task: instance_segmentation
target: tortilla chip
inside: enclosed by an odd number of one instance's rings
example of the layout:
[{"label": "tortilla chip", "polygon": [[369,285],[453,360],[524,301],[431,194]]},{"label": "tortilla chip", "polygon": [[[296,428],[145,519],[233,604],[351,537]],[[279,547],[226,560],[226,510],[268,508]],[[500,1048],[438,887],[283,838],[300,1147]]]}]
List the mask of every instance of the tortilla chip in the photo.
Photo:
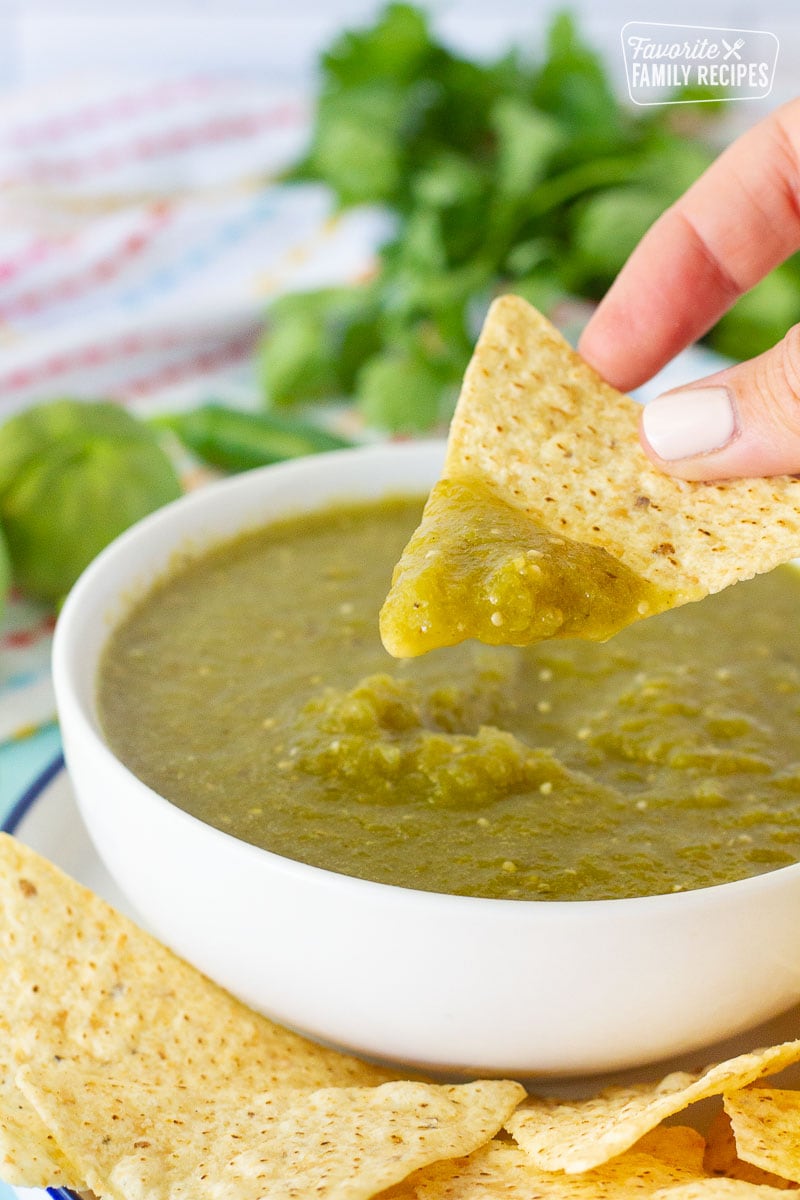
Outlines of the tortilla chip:
[{"label": "tortilla chip", "polygon": [[703,1139],[696,1131],[679,1127],[659,1131],[659,1137],[651,1142],[645,1139],[628,1152],[589,1172],[579,1176],[539,1170],[517,1145],[496,1140],[464,1159],[439,1163],[416,1173],[404,1183],[382,1195],[379,1200],[606,1200],[651,1196],[666,1188],[695,1180],[702,1175]]},{"label": "tortilla chip", "polygon": [[84,1183],[77,1169],[67,1159],[56,1143],[49,1131],[14,1083],[13,1074],[15,1068],[8,1026],[0,1015],[0,1179],[11,1185],[44,1188],[52,1186],[83,1190]]},{"label": "tortilla chip", "polygon": [[644,1135],[634,1146],[631,1152],[637,1151],[652,1155],[664,1163],[699,1176],[703,1175],[706,1170],[704,1163],[706,1151],[706,1140],[695,1128],[678,1125],[663,1125],[655,1128]]},{"label": "tortilla chip", "polygon": [[397,1074],[316,1044],[256,1014],[87,889],[15,839],[0,834],[0,958],[9,967],[0,984],[0,1010],[5,1013],[21,1053],[59,1053],[99,1072],[109,1063],[120,1080],[119,1062],[127,1062],[131,1081],[200,1083],[212,1075],[219,1083],[232,1078],[245,1088],[371,1085],[397,1078]]},{"label": "tortilla chip", "polygon": [[170,1200],[201,1196],[235,1196],[237,1200],[287,1200],[314,1196],[318,1200],[365,1200],[419,1168],[443,1158],[468,1153],[494,1135],[525,1092],[513,1082],[488,1082],[446,1086],[405,1082],[388,1083],[374,1088],[331,1088],[310,1092],[282,1091],[254,1095],[231,1089],[210,1095],[180,1086],[148,1087],[95,1078],[75,1070],[74,1065],[49,1062],[23,1067],[18,1076],[20,1087],[69,1154],[79,1163],[88,1184],[97,1194],[123,1200]]},{"label": "tortilla chip", "polygon": [[730,1119],[739,1156],[753,1166],[800,1184],[800,1092],[782,1089],[752,1088],[728,1093],[724,1098],[724,1107]]},{"label": "tortilla chip", "polygon": [[730,1119],[725,1111],[721,1109],[712,1121],[706,1134],[706,1150],[704,1158],[704,1167],[707,1173],[783,1189],[794,1189],[797,1185],[772,1173],[755,1166],[739,1157]]},{"label": "tortilla chip", "polygon": [[11,971],[5,952],[0,959],[0,1178],[9,1185],[43,1188],[55,1186],[81,1190],[83,1182],[77,1170],[68,1160],[15,1084],[14,1077],[17,1066],[12,1043],[12,1032],[7,1019],[10,1006],[9,976]]},{"label": "tortilla chip", "polygon": [[743,1087],[762,1076],[777,1072],[800,1059],[800,1040],[748,1053],[693,1073],[683,1072],[672,1073],[659,1082],[609,1088],[596,1097],[581,1102],[530,1097],[506,1123],[506,1128],[540,1168],[547,1170],[562,1170],[569,1173],[586,1171],[625,1151],[667,1117],[683,1110],[696,1101]]},{"label": "tortilla chip", "polygon": [[702,588],[708,594],[767,570],[800,554],[800,477],[788,476],[707,484],[686,482],[665,476],[650,465],[639,446],[637,431],[641,406],[605,383],[580,357],[546,319],[523,300],[509,295],[494,302],[469,371],[449,439],[445,475],[479,473],[505,501],[565,536],[605,548],[643,577],[670,590]]},{"label": "tortilla chip", "polygon": [[16,1090],[13,1080],[14,1065],[31,1057],[60,1056],[95,1074],[108,1074],[121,1081],[171,1084],[177,1081],[200,1088],[210,1079],[221,1085],[233,1079],[247,1092],[273,1087],[316,1087],[378,1084],[397,1077],[394,1073],[314,1044],[258,1016],[94,895],[15,839],[0,834],[0,1072],[0,1173],[6,1181],[28,1186],[81,1185],[45,1129]]},{"label": "tortilla chip", "polygon": [[[606,383],[585,363],[546,319],[519,297],[505,296],[492,305],[466,375],[450,431],[443,480],[485,489],[519,522],[519,550],[526,549],[525,527],[566,540],[612,556],[595,564],[598,579],[612,560],[657,591],[652,596],[636,597],[624,623],[703,596],[770,569],[800,554],[800,478],[787,476],[708,483],[679,481],[654,469],[640,447],[637,430],[641,406]],[[434,546],[413,539],[400,561],[383,614],[382,629],[387,650],[400,656],[455,642],[463,615],[463,573],[472,548],[461,522],[442,533]],[[514,642],[514,629],[503,627],[503,612],[493,614],[499,627],[492,634],[488,611],[482,629],[462,629],[462,635]],[[586,566],[570,573],[568,561],[558,588],[573,607]],[[559,632],[559,621],[575,614],[558,612],[537,636],[608,636],[603,627],[596,633]],[[433,603],[441,623],[449,604],[449,637],[439,628],[427,630],[428,644],[420,637]],[[472,577],[472,609],[491,605]],[[561,570],[559,546],[549,545],[544,551],[552,568]],[[595,606],[608,589],[597,586],[590,598]],[[535,568],[521,554],[520,577]],[[535,580],[529,582],[533,604],[539,602]],[[420,529],[436,503],[436,488]]]},{"label": "tortilla chip", "polygon": [[708,1178],[664,1189],[657,1193],[658,1200],[775,1200],[774,1193],[775,1189],[766,1185],[760,1185],[739,1179],[719,1178]]}]

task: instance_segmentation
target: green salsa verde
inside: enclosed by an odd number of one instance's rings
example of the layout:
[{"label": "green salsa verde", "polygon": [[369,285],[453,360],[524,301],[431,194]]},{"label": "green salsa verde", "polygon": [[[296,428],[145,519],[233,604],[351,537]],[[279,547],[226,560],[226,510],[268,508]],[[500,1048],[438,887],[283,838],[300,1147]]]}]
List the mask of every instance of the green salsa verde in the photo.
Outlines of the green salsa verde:
[{"label": "green salsa verde", "polygon": [[516,899],[597,899],[655,894],[722,883],[785,866],[800,859],[800,573],[789,567],[631,626],[606,643],[549,641],[523,648],[468,643],[413,659],[393,660],[381,646],[376,619],[393,565],[419,519],[421,500],[398,499],[298,517],[237,538],[178,568],[131,612],[110,639],[99,670],[98,699],[101,722],[113,751],[146,783],[201,820],[285,856],[361,878],[431,891]]},{"label": "green salsa verde", "polygon": [[393,572],[391,588],[379,616],[383,645],[396,657],[411,657],[473,638],[489,644],[527,645],[553,638],[580,638],[603,641],[633,622],[662,611],[688,598],[665,590],[640,577],[604,549],[552,533],[500,499],[476,479],[441,478],[433,487],[420,522]]}]

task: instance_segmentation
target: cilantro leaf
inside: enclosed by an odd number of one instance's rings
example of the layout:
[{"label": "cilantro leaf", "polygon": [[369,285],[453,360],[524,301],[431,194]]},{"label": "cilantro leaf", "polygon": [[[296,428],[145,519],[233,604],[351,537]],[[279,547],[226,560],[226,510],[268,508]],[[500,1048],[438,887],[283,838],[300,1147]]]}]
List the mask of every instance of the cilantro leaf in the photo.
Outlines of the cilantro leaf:
[{"label": "cilantro leaf", "polygon": [[[369,284],[285,298],[274,306],[259,355],[263,386],[269,403],[283,405],[303,400],[353,395],[366,419],[377,428],[406,432],[424,430],[448,419],[481,317],[492,295],[511,288],[548,311],[568,294],[597,297],[605,290],[645,230],[703,171],[715,154],[705,140],[719,104],[699,105],[687,136],[687,108],[635,109],[617,96],[601,56],[584,40],[570,14],[556,14],[541,47],[528,54],[523,46],[492,61],[470,61],[435,37],[426,15],[411,4],[391,2],[369,27],[340,35],[323,57],[316,118],[309,151],[292,176],[327,183],[340,206],[374,202],[389,207],[397,217],[396,234],[382,247],[377,272]],[[720,348],[748,348],[775,334],[800,302],[800,268],[791,266],[741,301],[710,337]]]}]

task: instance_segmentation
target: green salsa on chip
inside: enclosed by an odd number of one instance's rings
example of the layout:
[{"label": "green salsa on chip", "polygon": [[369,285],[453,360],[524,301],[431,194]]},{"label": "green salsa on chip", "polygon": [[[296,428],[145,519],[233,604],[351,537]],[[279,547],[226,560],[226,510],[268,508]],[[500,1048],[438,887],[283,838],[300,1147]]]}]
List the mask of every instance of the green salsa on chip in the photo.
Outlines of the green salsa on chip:
[{"label": "green salsa on chip", "polygon": [[416,659],[394,660],[381,647],[376,619],[393,566],[419,520],[421,500],[393,499],[292,518],[234,539],[179,567],[136,606],[111,637],[97,683],[100,718],[112,750],[146,783],[202,821],[287,857],[362,878],[431,891],[496,898],[580,900],[656,894],[732,881],[787,865],[800,859],[800,631],[800,573],[788,567],[629,627],[606,644],[554,640],[523,648],[466,643]]},{"label": "green salsa on chip", "polygon": [[554,534],[495,496],[483,483],[474,480],[445,478],[436,483],[425,506],[420,526],[414,533],[393,573],[391,589],[379,616],[382,642],[394,656],[411,657],[473,638],[489,644],[527,645],[552,638],[577,637],[602,642],[629,624],[673,606],[677,598],[667,590],[644,579],[602,548]]}]

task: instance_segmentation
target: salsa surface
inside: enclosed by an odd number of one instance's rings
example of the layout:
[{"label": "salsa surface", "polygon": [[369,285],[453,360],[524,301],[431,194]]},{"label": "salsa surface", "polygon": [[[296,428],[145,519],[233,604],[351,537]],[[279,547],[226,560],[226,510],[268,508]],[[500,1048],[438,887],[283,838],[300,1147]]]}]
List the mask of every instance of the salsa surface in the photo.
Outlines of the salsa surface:
[{"label": "salsa surface", "polygon": [[789,567],[632,626],[604,644],[555,640],[520,649],[471,643],[398,662],[381,647],[376,619],[393,566],[419,519],[422,501],[401,499],[292,519],[240,537],[177,569],[134,609],[111,638],[99,671],[97,704],[112,749],[142,780],[203,821],[284,856],[363,878],[433,891],[515,899],[594,899],[656,894],[735,880],[796,862],[800,856],[800,573]]}]

